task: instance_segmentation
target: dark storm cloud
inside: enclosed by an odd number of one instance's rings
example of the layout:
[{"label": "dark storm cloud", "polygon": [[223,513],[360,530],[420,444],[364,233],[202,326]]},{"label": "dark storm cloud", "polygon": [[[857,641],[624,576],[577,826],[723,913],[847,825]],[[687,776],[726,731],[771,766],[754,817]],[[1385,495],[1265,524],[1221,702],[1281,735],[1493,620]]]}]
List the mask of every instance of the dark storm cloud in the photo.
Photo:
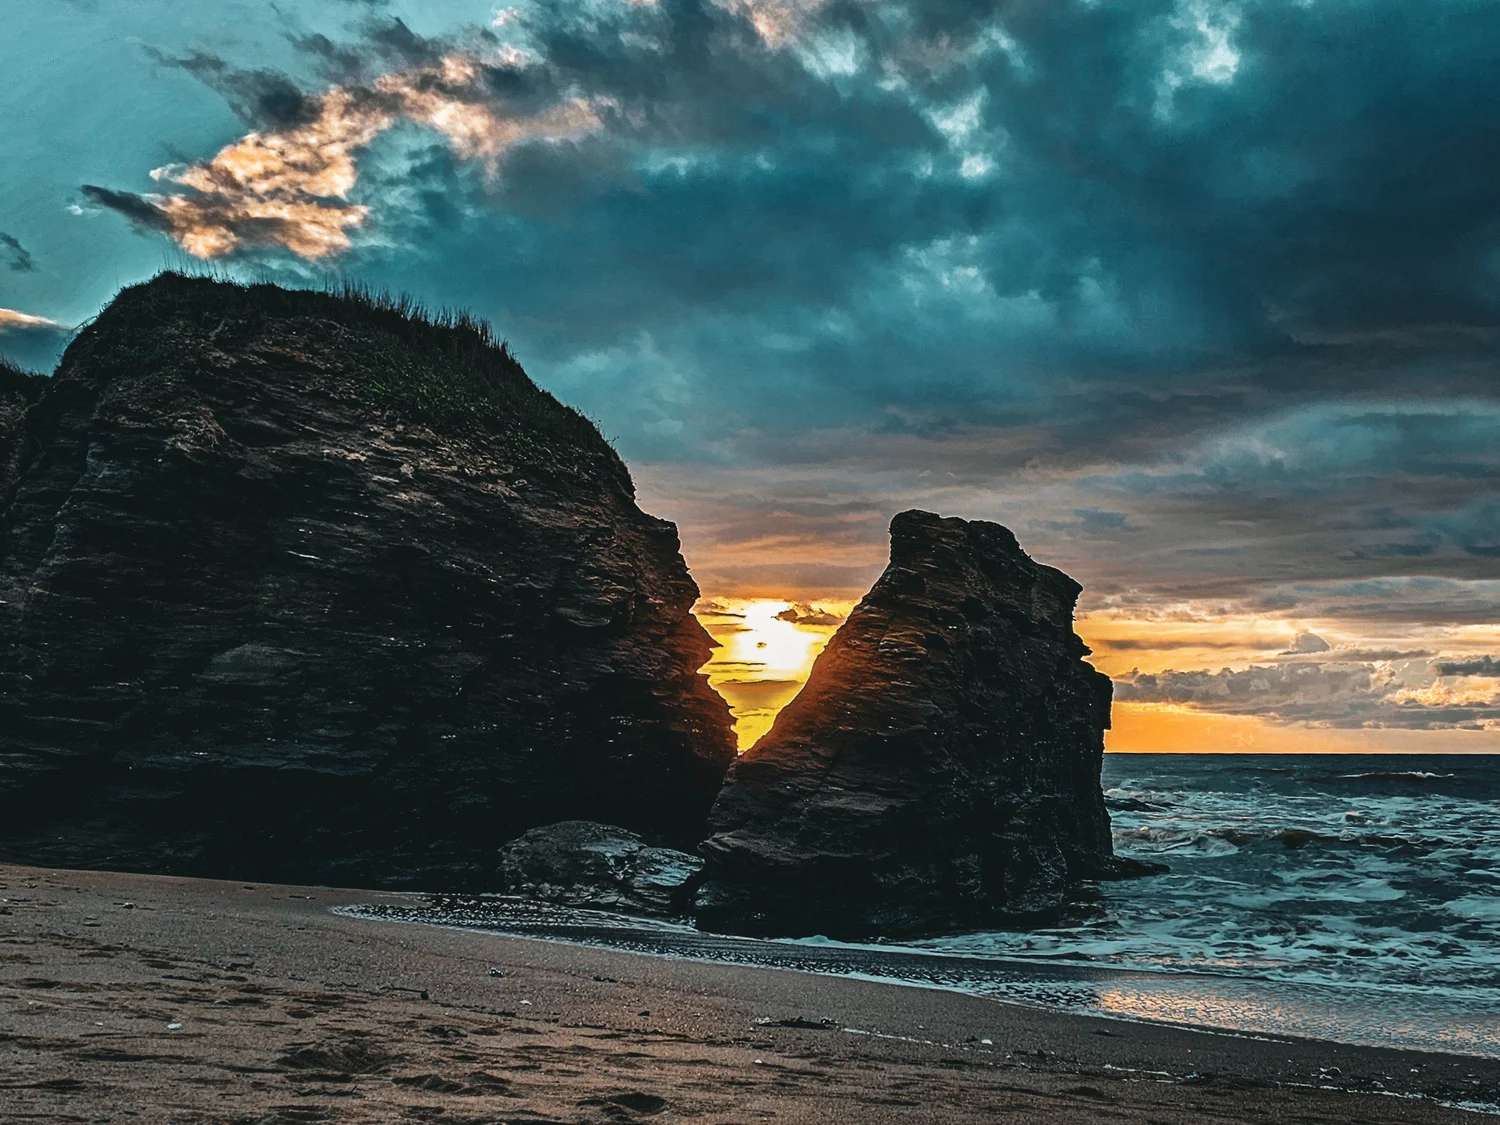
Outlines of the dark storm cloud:
[{"label": "dark storm cloud", "polygon": [[1335,618],[1356,622],[1455,626],[1491,624],[1500,619],[1500,583],[1490,575],[1469,582],[1421,576],[1391,577],[1350,582],[1315,582],[1263,587],[1246,597],[1242,605],[1252,612]]},{"label": "dark storm cloud", "polygon": [[[1330,389],[1406,382],[1412,357],[1489,347],[1500,299],[1492,186],[1500,157],[1488,138],[1500,104],[1484,45],[1500,34],[1500,12],[1485,3],[1450,4],[1444,18],[1388,0],[1298,5],[1149,2],[1124,8],[1067,4],[727,4],[665,0],[653,5],[540,6],[520,14],[512,31],[529,64],[489,64],[486,81],[498,108],[535,107],[570,91],[614,107],[595,143],[519,150],[488,196],[501,213],[493,244],[531,282],[524,302],[598,344],[650,327],[712,338],[724,329],[703,319],[715,310],[753,319],[756,333],[796,337],[782,370],[832,386],[868,406],[902,402],[930,414],[944,401],[1002,416],[1036,417],[1089,444],[1109,430],[1199,427]],[[390,20],[371,23],[354,47],[311,37],[303,43],[347,72],[355,58],[428,67],[446,51],[507,37],[506,28],[438,42]],[[248,115],[298,111],[294,85],[264,71],[241,72],[199,55],[183,60]],[[803,13],[775,43],[755,31],[749,12]],[[1448,369],[1438,382],[1483,387],[1483,376]],[[831,308],[846,314],[840,326],[817,322]]]},{"label": "dark storm cloud", "polygon": [[1500,677],[1500,660],[1490,656],[1481,656],[1470,659],[1438,662],[1434,666],[1434,670],[1438,676],[1471,676]]},{"label": "dark storm cloud", "polygon": [[197,51],[178,57],[147,47],[148,56],[160,65],[181,69],[221,95],[236,115],[248,125],[257,128],[285,128],[308,123],[317,113],[316,101],[308,97],[290,77],[277,71],[266,69],[242,69],[211,53]]},{"label": "dark storm cloud", "polygon": [[845,619],[841,615],[807,603],[796,602],[776,614],[774,619],[802,625],[837,626]]},{"label": "dark storm cloud", "polygon": [[1283,655],[1277,658],[1279,663],[1292,662],[1326,663],[1331,660],[1343,663],[1370,663],[1425,659],[1435,654],[1429,649],[1373,649],[1353,647],[1336,649],[1327,656],[1313,657],[1293,655]]},{"label": "dark storm cloud", "polygon": [[1121,702],[1178,704],[1213,713],[1252,715],[1283,722],[1308,722],[1340,728],[1489,729],[1500,723],[1500,696],[1492,692],[1452,692],[1441,685],[1418,688],[1405,685],[1389,667],[1354,663],[1325,663],[1250,667],[1241,671],[1168,671],[1155,674],[1135,673],[1115,679],[1115,698]]},{"label": "dark storm cloud", "polygon": [[[362,104],[381,75],[402,75],[405,115],[431,89],[502,122],[531,120],[574,98],[589,108],[589,127],[522,137],[486,166],[450,135],[358,149],[359,183],[348,198],[371,209],[341,267],[492,315],[548,385],[601,419],[684,525],[704,583],[850,592],[880,569],[889,513],[914,504],[1012,522],[1039,557],[1065,564],[1115,605],[1212,598],[1233,611],[1366,622],[1485,623],[1500,605],[1492,580],[1500,553],[1500,206],[1500,93],[1489,45],[1500,39],[1500,6],[1472,0],[1425,7],[1392,1],[1144,0],[1138,4],[685,0],[633,3],[541,4],[441,39],[374,16],[345,42],[310,34],[295,40],[307,65]],[[176,58],[259,128],[302,121],[309,83],[191,54]],[[247,209],[183,193],[236,253],[284,253],[295,232],[245,227]],[[95,187],[89,197],[150,229],[167,229],[147,197]],[[479,76],[461,88],[442,84],[443,58],[475,59]]]},{"label": "dark storm cloud", "polygon": [[165,232],[169,229],[169,225],[159,209],[153,206],[142,196],[134,192],[118,191],[97,185],[83,184],[79,189],[82,196],[92,204],[117,212],[130,220],[132,224],[143,230]]},{"label": "dark storm cloud", "polygon": [[1219,649],[1243,651],[1246,646],[1243,640],[1226,641],[1207,639],[1191,639],[1181,640],[1146,638],[1107,638],[1091,642],[1095,648],[1108,651],[1125,652],[1154,652],[1181,649]]},{"label": "dark storm cloud", "polygon": [[1140,527],[1130,526],[1128,515],[1123,512],[1105,511],[1095,508],[1074,509],[1074,519],[1070,521],[1047,521],[1048,530],[1081,534],[1087,536],[1111,537],[1124,533],[1133,533],[1141,531]]},{"label": "dark storm cloud", "polygon": [[1422,575],[1476,581],[1494,578],[1500,525],[1500,406],[1468,398],[1460,400],[1346,402],[1299,408],[1216,432],[1144,464],[1068,478],[1069,499],[1092,498],[1101,509],[1127,513],[1129,525],[1150,531],[1137,547],[1121,539],[1122,560],[1134,555],[1185,593],[1197,582],[1208,595],[1220,576],[1309,581]]},{"label": "dark storm cloud", "polygon": [[9,270],[16,272],[30,272],[35,268],[32,256],[15,237],[0,230],[0,258]]},{"label": "dark storm cloud", "polygon": [[400,66],[418,66],[429,65],[441,57],[445,49],[444,43],[425,38],[414,33],[404,21],[398,18],[386,20],[375,20],[367,25],[366,39],[379,56],[388,62]]},{"label": "dark storm cloud", "polygon": [[[1204,44],[1189,6],[1144,3],[1126,10],[1078,5],[914,6],[915,32],[900,33],[889,9],[831,9],[811,37],[844,35],[864,54],[844,82],[812,76],[788,53],[714,50],[729,21],[711,10],[679,2],[647,11],[660,51],[624,47],[608,22],[591,18],[532,28],[537,49],[557,76],[614,95],[643,114],[644,128],[735,156],[774,142],[777,167],[759,184],[745,181],[732,159],[693,176],[692,193],[708,202],[729,183],[742,194],[736,215],[757,237],[740,245],[772,275],[788,275],[771,256],[801,242],[800,224],[783,227],[773,204],[782,189],[813,208],[816,226],[838,237],[845,261],[946,236],[980,241],[948,252],[1001,300],[1031,302],[1054,321],[1040,350],[1162,355],[1209,348],[1285,348],[1300,335],[1452,325],[1494,325],[1495,297],[1484,254],[1492,246],[1494,155],[1474,149],[1499,101],[1482,47],[1500,26],[1489,6],[1461,4],[1445,22],[1395,4],[1258,5],[1225,34],[1240,57],[1233,74],[1193,73]],[[967,180],[954,173],[965,148],[996,161],[995,175]],[[862,185],[875,187],[883,209],[879,223],[859,211]],[[815,212],[823,199],[856,205],[845,221]],[[904,157],[938,162],[928,177],[899,168]],[[1231,10],[1203,5],[1206,21],[1227,27]],[[799,167],[802,145],[833,158]],[[1016,45],[1011,51],[991,46],[997,32]],[[900,78],[894,90],[879,87],[883,73]],[[744,275],[721,258],[727,281]],[[981,98],[968,125],[961,107]],[[945,135],[933,122],[957,117]]]}]

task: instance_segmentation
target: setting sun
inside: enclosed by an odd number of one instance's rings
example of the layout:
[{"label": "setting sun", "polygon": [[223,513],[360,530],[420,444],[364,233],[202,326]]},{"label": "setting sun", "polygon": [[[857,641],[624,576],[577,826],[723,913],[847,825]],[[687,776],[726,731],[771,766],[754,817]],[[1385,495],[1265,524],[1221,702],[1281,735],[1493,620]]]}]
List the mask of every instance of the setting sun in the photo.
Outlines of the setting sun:
[{"label": "setting sun", "polygon": [[851,608],[853,603],[822,601],[814,605],[766,599],[703,598],[693,611],[719,647],[703,669],[712,685],[730,704],[740,751],[747,749],[771,727],[777,713],[796,696],[807,679],[812,665]]}]

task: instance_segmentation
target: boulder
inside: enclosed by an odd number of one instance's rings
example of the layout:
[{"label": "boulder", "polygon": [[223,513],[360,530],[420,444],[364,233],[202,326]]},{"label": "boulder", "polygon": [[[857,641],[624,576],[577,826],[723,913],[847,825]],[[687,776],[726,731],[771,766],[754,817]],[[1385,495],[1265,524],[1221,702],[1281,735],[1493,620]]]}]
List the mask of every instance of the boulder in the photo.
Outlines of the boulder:
[{"label": "boulder", "polygon": [[124,291],[72,342],[52,380],[24,381],[0,411],[13,461],[0,496],[0,858],[18,862],[300,882],[489,891],[497,848],[528,828],[578,816],[620,824],[653,842],[692,846],[734,753],[730,712],[699,673],[712,644],[689,611],[698,593],[683,561],[675,526],[640,511],[626,467],[590,421],[537,387],[484,327],[458,317],[432,322],[401,303],[166,275]]},{"label": "boulder", "polygon": [[610,825],[586,821],[566,821],[530,830],[501,850],[500,877],[505,892],[559,904],[642,915],[673,917],[688,914],[703,866],[701,857],[672,849],[648,846],[638,835]]},{"label": "boulder", "polygon": [[700,925],[734,932],[854,938],[942,931],[1043,915],[1063,904],[1076,884],[1129,871],[1113,858],[1109,822],[1099,783],[1104,731],[1109,725],[1112,682],[1082,659],[1090,652],[1071,627],[1079,584],[1061,572],[1033,561],[1004,526],[907,511],[892,520],[890,565],[815,662],[808,683],[761,740],[735,762],[710,816],[711,835],[699,848],[709,863],[698,903]]}]

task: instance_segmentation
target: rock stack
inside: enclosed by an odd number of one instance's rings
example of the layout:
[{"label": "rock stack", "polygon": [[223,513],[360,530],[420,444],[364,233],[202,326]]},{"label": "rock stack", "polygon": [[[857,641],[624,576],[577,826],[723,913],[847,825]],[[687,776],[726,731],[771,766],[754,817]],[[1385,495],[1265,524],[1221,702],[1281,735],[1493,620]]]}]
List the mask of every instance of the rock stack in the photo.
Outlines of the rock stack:
[{"label": "rock stack", "polygon": [[939,931],[1036,916],[1059,907],[1077,882],[1127,873],[1129,865],[1114,859],[1099,779],[1112,682],[1082,659],[1089,651],[1071,625],[1079,585],[1061,571],[1033,562],[1004,526],[907,511],[893,519],[889,567],[821,654],[806,686],[760,741],[734,764],[710,816],[711,835],[699,848],[709,862],[699,899],[699,923],[736,932],[858,937]]}]

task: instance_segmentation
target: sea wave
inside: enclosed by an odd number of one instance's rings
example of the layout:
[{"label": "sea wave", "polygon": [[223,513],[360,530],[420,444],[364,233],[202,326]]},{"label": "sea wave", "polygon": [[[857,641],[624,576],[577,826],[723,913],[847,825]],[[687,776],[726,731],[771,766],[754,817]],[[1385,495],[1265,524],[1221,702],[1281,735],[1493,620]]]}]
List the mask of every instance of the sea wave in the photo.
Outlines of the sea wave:
[{"label": "sea wave", "polygon": [[[1427,852],[1453,848],[1466,849],[1475,846],[1474,834],[1423,835],[1382,831],[1358,831],[1351,827],[1312,827],[1277,825],[1241,826],[1234,825],[1199,827],[1164,824],[1145,824],[1115,829],[1113,839],[1117,849],[1158,856],[1183,850],[1215,855],[1229,855],[1243,848],[1266,844],[1279,844],[1282,848],[1295,851],[1314,845],[1327,845],[1336,847]],[[1345,820],[1344,825],[1359,825],[1359,820]]]},{"label": "sea wave", "polygon": [[1050,935],[991,935],[979,942],[997,954],[1054,956],[1062,948],[1109,965],[1221,972],[1327,985],[1469,990],[1500,987],[1500,759],[1239,759],[1232,763],[1206,756],[1105,758],[1116,851],[1169,862],[1170,874],[1101,889],[1102,905],[1095,914]]}]

